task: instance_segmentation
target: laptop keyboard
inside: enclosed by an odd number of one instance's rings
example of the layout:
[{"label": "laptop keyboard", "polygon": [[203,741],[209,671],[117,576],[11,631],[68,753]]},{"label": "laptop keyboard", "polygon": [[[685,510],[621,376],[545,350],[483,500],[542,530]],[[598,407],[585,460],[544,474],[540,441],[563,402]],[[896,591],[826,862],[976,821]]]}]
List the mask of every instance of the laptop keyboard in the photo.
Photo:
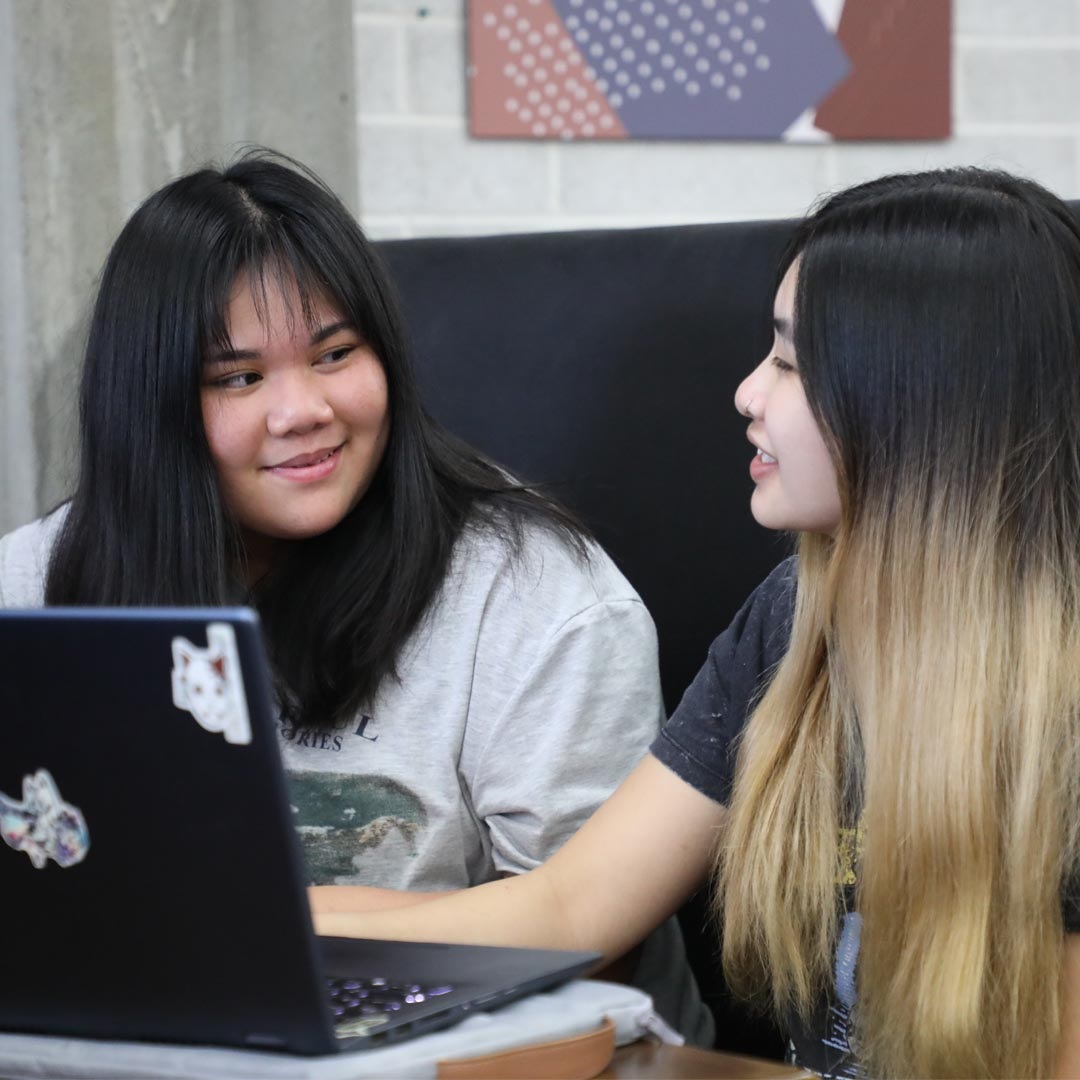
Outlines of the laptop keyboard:
[{"label": "laptop keyboard", "polygon": [[337,1038],[346,1038],[373,1032],[390,1020],[407,1015],[410,1008],[452,992],[456,987],[448,984],[429,986],[413,982],[396,982],[383,978],[327,978],[327,984]]}]

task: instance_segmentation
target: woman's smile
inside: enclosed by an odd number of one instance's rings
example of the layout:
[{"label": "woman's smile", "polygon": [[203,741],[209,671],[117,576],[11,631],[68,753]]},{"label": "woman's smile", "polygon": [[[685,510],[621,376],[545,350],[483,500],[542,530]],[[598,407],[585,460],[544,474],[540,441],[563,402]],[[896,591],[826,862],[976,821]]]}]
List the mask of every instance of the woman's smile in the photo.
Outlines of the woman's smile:
[{"label": "woman's smile", "polygon": [[293,482],[308,483],[321,480],[333,473],[339,464],[345,443],[336,446],[306,454],[300,454],[280,463],[266,467],[267,471]]},{"label": "woman's smile", "polygon": [[777,459],[766,453],[759,447],[750,462],[750,474],[755,483],[759,483],[778,469]]}]

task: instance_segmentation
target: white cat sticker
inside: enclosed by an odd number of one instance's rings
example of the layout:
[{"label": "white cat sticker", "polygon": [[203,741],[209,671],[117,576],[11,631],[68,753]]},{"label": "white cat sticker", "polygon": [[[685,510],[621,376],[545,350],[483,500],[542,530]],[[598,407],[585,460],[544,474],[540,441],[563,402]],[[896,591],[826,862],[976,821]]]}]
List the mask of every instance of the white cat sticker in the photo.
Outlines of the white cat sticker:
[{"label": "white cat sticker", "polygon": [[62,799],[54,779],[46,769],[38,769],[35,773],[23,777],[23,800],[18,801],[0,791],[0,837],[9,847],[27,854],[35,868],[42,869],[51,857],[62,869],[75,865],[86,857],[91,844],[85,820],[80,810]]},{"label": "white cat sticker", "polygon": [[199,648],[181,636],[172,639],[172,693],[175,707],[190,713],[207,732],[223,734],[227,742],[238,744],[250,744],[251,730],[234,631],[231,625],[224,623],[210,623],[207,627],[207,648]]}]

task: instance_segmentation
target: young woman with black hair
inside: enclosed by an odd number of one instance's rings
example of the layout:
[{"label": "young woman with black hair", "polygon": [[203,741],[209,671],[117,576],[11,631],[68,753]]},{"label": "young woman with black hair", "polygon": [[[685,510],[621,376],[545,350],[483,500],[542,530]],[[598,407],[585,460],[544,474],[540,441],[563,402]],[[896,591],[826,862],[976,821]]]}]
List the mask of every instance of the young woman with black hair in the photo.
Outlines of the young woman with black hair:
[{"label": "young woman with black hair", "polygon": [[773,348],[735,393],[754,445],[752,513],[765,527],[799,532],[798,554],[769,575],[720,638],[649,755],[583,829],[546,864],[530,874],[402,911],[319,915],[323,932],[593,948],[615,957],[679,904],[714,866],[725,966],[732,983],[771,1007],[790,1031],[795,1061],[826,1076],[1080,1076],[1080,364],[1080,225],[1064,204],[1036,184],[996,172],[949,170],[876,180],[831,197],[800,226],[780,272]]},{"label": "young woman with black hair", "polygon": [[[203,169],[168,184],[136,210],[107,257],[90,326],[80,397],[81,449],[78,480],[70,503],[0,540],[0,605],[253,605],[260,613],[277,682],[281,739],[299,829],[313,883],[394,888],[394,903],[529,870],[548,857],[619,783],[654,738],[662,717],[654,627],[635,591],[568,513],[441,429],[423,409],[409,368],[401,322],[383,270],[354,220],[332,194],[299,166],[260,152],[223,170]],[[673,923],[644,946],[634,980],[655,994],[666,1017],[694,1040],[708,1042],[711,1033]]]}]

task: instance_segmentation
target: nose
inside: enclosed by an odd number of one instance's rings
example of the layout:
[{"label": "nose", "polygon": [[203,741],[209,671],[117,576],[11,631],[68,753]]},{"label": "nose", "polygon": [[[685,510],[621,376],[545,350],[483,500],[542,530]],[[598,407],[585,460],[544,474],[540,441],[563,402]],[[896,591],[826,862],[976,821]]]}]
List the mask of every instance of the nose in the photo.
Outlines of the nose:
[{"label": "nose", "polygon": [[266,421],[268,433],[277,438],[306,434],[332,421],[334,414],[333,408],[325,394],[318,374],[306,371],[284,377],[267,412]]},{"label": "nose", "polygon": [[760,419],[767,394],[767,376],[768,358],[766,358],[740,383],[736,390],[734,400],[736,409],[740,414],[750,419]]}]

